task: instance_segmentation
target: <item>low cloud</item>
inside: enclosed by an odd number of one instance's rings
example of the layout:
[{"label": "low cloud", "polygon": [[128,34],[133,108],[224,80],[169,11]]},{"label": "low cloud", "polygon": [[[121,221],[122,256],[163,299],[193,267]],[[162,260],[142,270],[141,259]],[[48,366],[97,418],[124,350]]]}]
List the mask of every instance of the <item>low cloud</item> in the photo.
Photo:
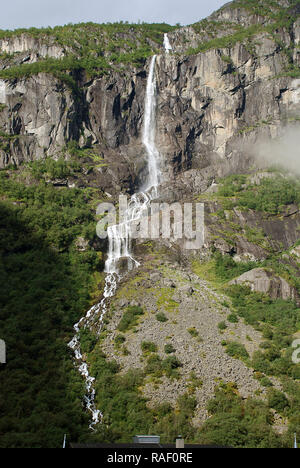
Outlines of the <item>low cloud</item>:
[{"label": "low cloud", "polygon": [[[259,141],[255,146],[255,153],[254,156],[259,167],[263,167],[278,166],[294,174],[300,175],[300,127],[299,127],[289,127],[282,131],[282,135],[273,140],[271,139]],[[253,149],[251,153],[254,153]]]}]

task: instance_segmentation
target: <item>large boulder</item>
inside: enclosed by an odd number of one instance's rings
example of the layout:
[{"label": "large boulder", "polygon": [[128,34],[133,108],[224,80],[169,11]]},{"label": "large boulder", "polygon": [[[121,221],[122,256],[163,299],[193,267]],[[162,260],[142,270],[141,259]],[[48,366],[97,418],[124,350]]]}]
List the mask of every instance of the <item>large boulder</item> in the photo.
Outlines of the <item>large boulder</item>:
[{"label": "large boulder", "polygon": [[286,280],[281,277],[276,275],[271,271],[261,268],[256,268],[249,271],[236,278],[229,283],[232,285],[245,285],[250,287],[252,291],[260,292],[266,294],[270,295],[272,299],[277,299],[281,298],[286,300],[289,299],[299,301],[299,296],[295,288],[290,285]]}]

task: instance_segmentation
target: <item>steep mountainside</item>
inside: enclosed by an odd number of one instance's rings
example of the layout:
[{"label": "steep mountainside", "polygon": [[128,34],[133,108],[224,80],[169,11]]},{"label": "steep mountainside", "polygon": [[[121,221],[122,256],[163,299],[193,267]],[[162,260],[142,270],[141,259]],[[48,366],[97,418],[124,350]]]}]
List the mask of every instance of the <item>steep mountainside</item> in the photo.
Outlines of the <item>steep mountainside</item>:
[{"label": "steep mountainside", "polygon": [[[234,0],[206,19],[189,26],[111,24],[101,25],[91,23],[36,30],[0,31],[0,206],[1,210],[0,249],[3,262],[0,269],[1,337],[8,343],[9,361],[0,371],[4,396],[0,404],[0,447],[59,447],[65,433],[74,441],[126,441],[139,432],[156,433],[169,443],[180,433],[189,441],[246,447],[290,447],[293,432],[300,431],[300,368],[293,356],[292,342],[299,337],[300,323],[300,218],[299,145],[300,95],[300,4],[298,0]],[[105,279],[104,265],[108,244],[96,236],[96,206],[101,202],[118,202],[118,195],[136,193],[147,179],[148,157],[143,137],[150,57],[155,55],[155,144],[161,156],[159,202],[204,202],[205,216],[205,245],[199,250],[185,250],[182,242],[171,237],[134,242],[133,255],[141,265],[129,272],[123,270],[115,295],[107,300],[108,310],[99,336],[96,319],[91,327],[79,327],[83,363],[87,365],[94,382],[96,407],[104,416],[91,433],[84,401],[84,382],[73,365],[73,356],[68,346],[76,321],[103,298]],[[168,54],[163,45],[166,32],[172,48]]]}]

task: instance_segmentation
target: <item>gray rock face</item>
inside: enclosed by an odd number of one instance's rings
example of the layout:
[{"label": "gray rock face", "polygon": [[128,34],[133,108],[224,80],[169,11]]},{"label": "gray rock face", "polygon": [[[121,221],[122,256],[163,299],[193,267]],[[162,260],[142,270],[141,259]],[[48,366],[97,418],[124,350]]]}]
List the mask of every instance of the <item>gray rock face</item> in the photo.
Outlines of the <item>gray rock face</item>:
[{"label": "gray rock face", "polygon": [[[287,57],[269,35],[261,34],[257,39],[254,52],[240,42],[228,49],[214,49],[191,56],[159,55],[156,68],[158,100],[157,125],[157,144],[162,155],[163,169],[169,180],[175,180],[178,174],[186,173],[182,178],[184,185],[194,191],[207,190],[207,178],[241,170],[249,166],[248,155],[255,153],[256,142],[262,137],[274,138],[279,135],[289,118],[299,114],[300,108],[300,80],[280,76],[287,64]],[[143,177],[145,151],[141,143],[141,131],[148,63],[144,70],[131,67],[121,72],[114,71],[108,75],[86,82],[82,76],[78,81],[80,92],[76,93],[51,75],[40,74],[23,80],[6,81],[0,80],[0,103],[5,105],[0,114],[0,131],[14,138],[5,140],[6,145],[1,145],[0,167],[47,156],[56,156],[67,141],[76,140],[82,145],[89,143],[96,144],[111,162],[120,161],[113,168],[115,182],[122,187],[128,183],[128,172],[117,168],[127,166],[130,173],[138,179]],[[50,41],[46,46],[40,41],[23,35],[17,38],[0,41],[0,48],[10,53],[27,51],[43,57],[62,57],[66,51]],[[300,21],[296,21],[292,33],[282,33],[281,41],[287,45],[300,42]],[[171,34],[175,52],[180,52],[179,44],[184,34],[192,30],[184,28]],[[243,24],[246,20],[241,11],[231,10],[231,21]],[[299,62],[299,52],[295,48],[294,57],[295,64]],[[248,18],[248,24],[256,24],[258,19]],[[229,10],[225,9],[217,14],[227,16]],[[30,60],[35,61],[34,56],[30,54]],[[300,124],[295,119],[293,126]]]},{"label": "gray rock face", "polygon": [[68,141],[79,138],[79,124],[81,111],[70,90],[68,89],[52,76],[47,74],[39,74],[28,79],[14,82],[0,81],[0,103],[6,106],[0,114],[0,122],[1,130],[4,134],[15,137],[10,140],[8,148],[0,150],[0,167],[13,163],[18,164],[24,161],[39,159],[48,155],[55,156],[58,152]]},{"label": "gray rock face", "polygon": [[254,291],[264,293],[270,295],[274,299],[282,298],[286,300],[291,299],[299,301],[299,297],[295,288],[294,288],[287,283],[287,281],[279,276],[274,275],[271,271],[266,270],[262,268],[257,268],[245,273],[239,277],[230,282],[230,284],[235,285],[240,284],[249,286],[253,292]]},{"label": "gray rock face", "polygon": [[30,60],[26,60],[32,63],[42,57],[43,58],[49,57],[54,58],[62,58],[67,51],[53,40],[47,42],[42,38],[36,38],[24,33],[19,36],[13,37],[6,39],[0,39],[0,50],[9,54],[13,54],[26,52],[30,56]]}]

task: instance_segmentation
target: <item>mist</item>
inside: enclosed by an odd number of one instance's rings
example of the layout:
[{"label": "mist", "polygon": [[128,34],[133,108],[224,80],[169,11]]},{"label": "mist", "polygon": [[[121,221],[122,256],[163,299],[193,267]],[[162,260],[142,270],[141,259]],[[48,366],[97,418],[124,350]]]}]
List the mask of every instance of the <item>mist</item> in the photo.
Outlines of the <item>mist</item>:
[{"label": "mist", "polygon": [[259,167],[269,167],[274,166],[295,174],[300,175],[300,127],[290,126],[283,130],[281,136],[274,139],[266,139],[259,141],[251,151]]}]

